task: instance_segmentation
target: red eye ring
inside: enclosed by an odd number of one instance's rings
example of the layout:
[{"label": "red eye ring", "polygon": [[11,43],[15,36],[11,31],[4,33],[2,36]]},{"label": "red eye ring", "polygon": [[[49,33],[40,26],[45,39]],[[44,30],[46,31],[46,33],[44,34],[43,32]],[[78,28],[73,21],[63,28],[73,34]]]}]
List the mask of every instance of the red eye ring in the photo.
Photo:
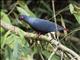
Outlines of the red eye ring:
[{"label": "red eye ring", "polygon": [[22,20],[24,19],[24,16],[19,16],[19,19]]}]

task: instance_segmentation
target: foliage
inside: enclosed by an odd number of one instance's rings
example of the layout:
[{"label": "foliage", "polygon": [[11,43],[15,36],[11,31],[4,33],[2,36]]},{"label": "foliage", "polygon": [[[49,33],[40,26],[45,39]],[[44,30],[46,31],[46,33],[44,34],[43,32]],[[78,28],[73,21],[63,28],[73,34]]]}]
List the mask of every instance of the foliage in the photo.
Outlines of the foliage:
[{"label": "foliage", "polygon": [[69,5],[71,14],[73,14],[80,25],[80,8],[75,5],[71,4]]},{"label": "foliage", "polygon": [[[18,33],[15,33],[9,30],[8,32],[5,28],[4,30],[0,25],[1,30],[0,28],[0,36],[1,40],[0,44],[1,46],[0,51],[0,55],[1,55],[3,60],[35,60],[33,59],[38,60],[47,60],[53,51],[54,48],[55,50],[55,46],[53,46],[49,43],[45,41],[38,41],[41,43],[37,44],[39,43],[35,40],[25,38],[24,35],[23,31],[26,31],[32,33],[36,33],[26,24],[25,24],[18,19],[19,15],[23,14],[26,15],[36,17],[48,19],[54,21],[54,19],[52,15],[53,15],[52,4],[51,6],[52,2],[50,0],[48,1],[40,0],[42,1],[34,1],[34,2],[31,0],[27,0],[27,3],[26,0],[18,1],[20,0],[15,1],[11,0],[12,4],[9,2],[8,4],[6,3],[7,4],[1,3],[4,4],[3,9],[2,7],[0,12],[1,16],[1,20],[2,20],[7,23],[15,26],[15,25],[20,28],[18,35],[16,34]],[[77,53],[80,54],[80,27],[79,29],[80,25],[80,5],[78,8],[76,4],[71,4],[73,3],[67,4],[68,8],[68,10],[69,12],[66,11],[67,9],[65,9],[66,5],[64,2],[63,5],[57,4],[57,2],[59,3],[61,2],[56,0],[55,4],[56,4],[55,8],[57,17],[55,18],[57,18],[57,22],[61,23],[61,17],[62,19],[64,24],[69,30],[70,31],[66,33],[69,33],[65,37],[63,32],[61,35],[63,35],[63,36],[59,36],[59,39],[61,43],[73,50]],[[65,59],[66,60],[70,60],[68,56],[66,54],[68,53],[64,53],[64,51],[59,50],[52,56],[51,60],[61,60],[61,58]],[[75,40],[71,38],[68,37],[72,37],[76,39]],[[63,53],[64,57],[60,54]],[[10,7],[8,7],[6,9],[6,5]],[[60,8],[59,10],[59,5],[60,6],[63,6],[61,7]],[[13,6],[16,5],[16,7]],[[2,1],[5,2],[4,0]],[[65,2],[67,3],[66,0]],[[73,18],[75,17],[76,19]],[[76,21],[77,19],[77,23]],[[65,14],[66,13],[68,14]],[[72,16],[73,15],[75,16]],[[76,30],[78,31],[75,31]]]}]

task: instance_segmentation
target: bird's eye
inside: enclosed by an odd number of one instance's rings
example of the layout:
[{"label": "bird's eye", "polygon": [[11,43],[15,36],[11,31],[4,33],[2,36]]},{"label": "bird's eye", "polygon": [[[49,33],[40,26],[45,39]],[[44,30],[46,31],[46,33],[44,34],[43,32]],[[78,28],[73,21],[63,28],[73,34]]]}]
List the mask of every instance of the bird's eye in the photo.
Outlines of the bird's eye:
[{"label": "bird's eye", "polygon": [[24,16],[19,16],[19,19],[22,20],[24,19]]}]

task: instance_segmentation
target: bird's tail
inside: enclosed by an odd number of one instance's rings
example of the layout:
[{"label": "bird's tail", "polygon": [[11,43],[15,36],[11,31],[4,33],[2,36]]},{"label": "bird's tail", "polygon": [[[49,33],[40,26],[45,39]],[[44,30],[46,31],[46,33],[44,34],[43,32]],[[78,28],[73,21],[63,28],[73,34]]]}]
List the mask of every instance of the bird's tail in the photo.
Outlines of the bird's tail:
[{"label": "bird's tail", "polygon": [[64,27],[64,31],[69,31],[69,29],[65,28]]}]

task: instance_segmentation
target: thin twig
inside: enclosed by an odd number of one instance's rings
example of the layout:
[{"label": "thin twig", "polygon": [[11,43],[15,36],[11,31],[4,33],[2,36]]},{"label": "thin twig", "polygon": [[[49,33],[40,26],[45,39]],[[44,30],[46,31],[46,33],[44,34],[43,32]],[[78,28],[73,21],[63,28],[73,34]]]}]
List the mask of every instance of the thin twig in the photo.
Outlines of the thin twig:
[{"label": "thin twig", "polygon": [[[53,15],[55,24],[56,30],[57,31],[58,31],[57,24],[56,16],[55,11],[55,9],[54,0],[52,0],[52,4],[53,10]],[[57,40],[59,40],[59,37],[57,32],[56,32],[57,36]]]},{"label": "thin twig", "polygon": [[75,57],[74,58],[71,54],[67,53],[66,53],[70,58],[72,60],[76,60]]},{"label": "thin twig", "polygon": [[61,53],[61,60],[63,60],[64,54],[62,50]]},{"label": "thin twig", "polygon": [[12,13],[15,8],[17,4],[18,3],[14,3],[13,6],[14,6],[10,11],[8,14],[9,15]]},{"label": "thin twig", "polygon": [[[55,17],[59,15],[61,13],[65,11],[69,10],[68,6],[59,11],[56,11],[56,13]],[[54,16],[48,19],[51,20],[53,17],[54,19]]]},{"label": "thin twig", "polygon": [[62,40],[66,38],[70,35],[77,31],[80,31],[80,27],[77,28],[73,30],[61,39]]}]

